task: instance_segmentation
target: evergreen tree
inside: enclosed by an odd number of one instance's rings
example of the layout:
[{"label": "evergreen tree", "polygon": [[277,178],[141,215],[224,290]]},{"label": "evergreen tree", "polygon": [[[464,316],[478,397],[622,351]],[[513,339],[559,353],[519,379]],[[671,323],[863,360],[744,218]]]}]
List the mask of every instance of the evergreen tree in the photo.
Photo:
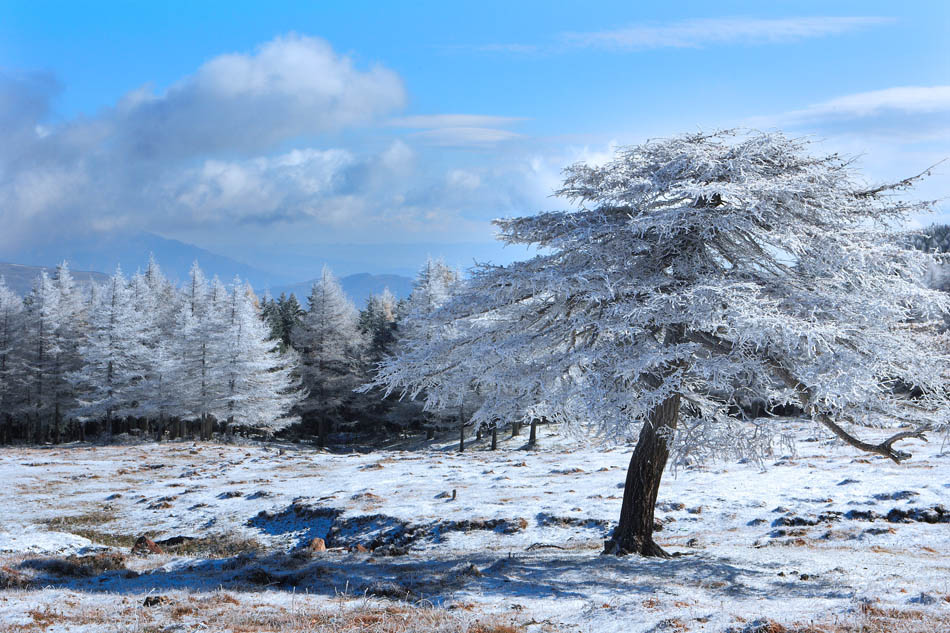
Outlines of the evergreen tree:
[{"label": "evergreen tree", "polygon": [[150,351],[146,345],[147,314],[137,310],[134,290],[137,284],[130,284],[118,268],[92,307],[88,334],[84,345],[80,348],[82,368],[69,375],[69,379],[80,395],[83,406],[78,410],[82,415],[94,418],[111,418],[140,414],[142,401],[150,395],[152,389],[143,389],[150,372]]},{"label": "evergreen tree", "polygon": [[262,318],[252,289],[236,278],[227,299],[226,321],[223,339],[224,355],[223,373],[226,379],[226,391],[216,414],[230,423],[272,429],[277,429],[287,425],[290,421],[285,417],[299,397],[291,377],[293,356],[280,354],[276,349],[277,343],[269,338],[269,328]]},{"label": "evergreen tree", "polygon": [[173,414],[186,418],[205,420],[220,404],[226,392],[226,380],[223,375],[223,347],[222,342],[224,326],[223,309],[226,304],[226,291],[215,278],[210,285],[196,261],[192,267],[176,321],[176,371],[174,379],[174,389],[180,395]]},{"label": "evergreen tree", "polygon": [[17,353],[19,345],[23,342],[22,337],[25,327],[23,302],[6,284],[4,278],[0,276],[0,416],[0,443],[4,443],[13,432],[12,428],[14,416],[22,403],[24,369]]},{"label": "evergreen tree", "polygon": [[366,307],[359,315],[359,329],[367,340],[367,361],[373,365],[381,360],[392,351],[397,338],[398,319],[401,307],[390,290],[386,287],[381,295],[372,295],[368,298]]},{"label": "evergreen tree", "polygon": [[299,325],[305,312],[292,292],[288,298],[282,293],[278,301],[279,323],[280,339],[285,349],[292,345],[292,337],[294,329]]},{"label": "evergreen tree", "polygon": [[317,418],[318,432],[321,442],[325,442],[333,417],[338,416],[340,406],[351,397],[352,390],[359,382],[359,355],[362,339],[359,329],[357,312],[328,268],[324,266],[320,278],[312,287],[307,310],[294,330],[292,340],[300,355],[300,374],[303,386],[309,393],[301,404],[301,413],[308,418]]},{"label": "evergreen tree", "polygon": [[[497,221],[503,241],[538,245],[545,252],[525,262],[476,268],[464,290],[436,312],[438,335],[411,340],[398,357],[383,362],[375,384],[425,397],[430,408],[446,408],[456,403],[473,381],[501,398],[487,398],[475,416],[488,422],[505,412],[506,392],[536,392],[547,417],[576,426],[578,410],[607,437],[640,437],[630,462],[618,524],[604,552],[666,556],[653,539],[654,511],[663,470],[672,448],[696,456],[760,456],[770,447],[767,429],[727,415],[739,384],[775,403],[800,405],[806,416],[854,448],[900,462],[911,456],[893,446],[900,440],[922,437],[928,423],[947,427],[950,362],[944,343],[934,334],[950,307],[946,294],[924,287],[931,255],[902,248],[886,228],[930,206],[892,197],[915,179],[868,189],[840,156],[810,156],[805,142],[774,133],[732,139],[730,132],[653,141],[620,151],[606,166],[573,165],[558,195],[579,204],[568,210]],[[914,424],[876,443],[858,439],[857,428],[889,424]],[[896,384],[914,385],[919,393],[912,402],[892,387]]]}]

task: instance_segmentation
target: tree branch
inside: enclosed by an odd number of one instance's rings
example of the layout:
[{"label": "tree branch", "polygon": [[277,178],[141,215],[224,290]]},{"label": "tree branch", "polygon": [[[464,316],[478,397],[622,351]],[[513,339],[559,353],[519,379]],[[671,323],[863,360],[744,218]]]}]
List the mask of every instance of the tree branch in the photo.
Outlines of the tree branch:
[{"label": "tree branch", "polygon": [[[924,425],[914,430],[899,432],[877,444],[868,443],[850,434],[826,413],[818,413],[811,403],[813,395],[812,390],[804,385],[788,370],[774,358],[770,358],[773,367],[783,381],[798,394],[799,400],[805,410],[817,414],[816,418],[821,424],[829,429],[840,439],[851,446],[860,450],[881,455],[899,463],[911,457],[911,453],[895,449],[893,445],[898,441],[912,438],[927,441],[925,433],[931,429],[930,425]],[[685,335],[689,340],[702,344],[712,351],[727,354],[733,351],[732,343],[709,333],[692,330]]]},{"label": "tree branch", "polygon": [[868,198],[873,197],[885,191],[891,190],[904,189],[910,187],[917,181],[925,177],[930,175],[933,169],[943,163],[947,159],[942,159],[918,174],[894,183],[887,183],[871,189],[857,192],[853,195],[858,198]]},{"label": "tree branch", "polygon": [[903,431],[897,433],[878,444],[871,444],[863,441],[851,435],[835,422],[826,414],[818,414],[818,421],[828,428],[838,437],[846,443],[860,450],[881,455],[899,463],[911,457],[910,453],[893,448],[893,444],[897,441],[912,438],[928,441],[924,433],[930,430],[929,424],[922,426],[912,431]]},{"label": "tree branch", "polygon": [[849,433],[832,419],[827,413],[818,412],[815,406],[811,404],[813,390],[799,382],[792,373],[774,359],[770,359],[777,372],[786,384],[797,392],[804,409],[812,413],[820,423],[829,429],[840,439],[846,443],[860,450],[884,456],[898,463],[910,458],[913,454],[893,448],[893,444],[900,440],[912,438],[928,441],[924,433],[930,430],[930,425],[924,425],[912,431],[903,431],[897,433],[878,444],[872,444],[859,439]]}]

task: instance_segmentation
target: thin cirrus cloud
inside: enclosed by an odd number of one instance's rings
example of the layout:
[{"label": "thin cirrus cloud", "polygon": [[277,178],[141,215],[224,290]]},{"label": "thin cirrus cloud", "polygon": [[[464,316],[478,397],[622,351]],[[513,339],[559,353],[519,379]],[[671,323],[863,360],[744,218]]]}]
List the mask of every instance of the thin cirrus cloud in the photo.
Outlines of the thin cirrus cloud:
[{"label": "thin cirrus cloud", "polygon": [[900,112],[910,114],[926,114],[940,112],[950,112],[950,85],[939,85],[935,86],[904,86],[864,92],[838,97],[789,113],[790,118],[809,119],[835,117],[867,117],[890,112]]},{"label": "thin cirrus cloud", "polygon": [[514,117],[462,114],[436,114],[434,115],[416,115],[391,119],[388,124],[392,127],[420,130],[409,135],[414,139],[429,145],[444,147],[470,147],[487,146],[519,138],[523,135],[502,128],[519,122],[525,119]]},{"label": "thin cirrus cloud", "polygon": [[893,18],[873,16],[817,17],[762,18],[744,17],[730,17],[695,19],[663,24],[636,24],[620,28],[586,32],[567,32],[560,35],[556,44],[545,46],[517,43],[494,43],[478,47],[479,51],[518,54],[530,54],[562,52],[573,49],[596,49],[621,52],[673,48],[702,48],[712,45],[755,45],[784,43],[842,34],[893,22]]},{"label": "thin cirrus cloud", "polygon": [[389,125],[393,127],[425,129],[455,127],[498,127],[513,124],[523,120],[524,118],[484,115],[458,114],[438,114],[434,115],[418,115],[395,118],[389,121]]},{"label": "thin cirrus cloud", "polygon": [[828,136],[835,136],[859,134],[867,138],[886,139],[892,142],[909,143],[924,141],[941,141],[950,138],[950,85],[900,86],[839,96],[798,109],[771,116],[756,117],[745,122],[750,126],[761,128],[778,127],[802,129]]}]

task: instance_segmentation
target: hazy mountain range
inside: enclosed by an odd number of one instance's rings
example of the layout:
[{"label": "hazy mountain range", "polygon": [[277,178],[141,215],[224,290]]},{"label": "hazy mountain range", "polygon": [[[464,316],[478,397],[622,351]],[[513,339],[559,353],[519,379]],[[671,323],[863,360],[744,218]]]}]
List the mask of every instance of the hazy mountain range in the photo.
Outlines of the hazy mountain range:
[{"label": "hazy mountain range", "polygon": [[[192,263],[196,261],[208,277],[217,275],[224,283],[229,283],[237,276],[251,284],[260,295],[268,291],[275,297],[283,293],[295,293],[303,305],[314,281],[319,275],[322,264],[316,265],[307,281],[264,270],[186,243],[145,233],[73,241],[26,249],[0,252],[0,260],[17,263],[0,263],[0,276],[5,277],[8,286],[21,295],[29,292],[34,279],[45,269],[52,275],[58,262],[67,261],[78,282],[105,281],[119,265],[127,276],[146,267],[150,253],[155,257],[167,277],[177,283],[187,279]],[[387,286],[396,297],[406,297],[411,290],[412,280],[406,276],[391,274],[374,274],[363,272],[340,277],[341,286],[358,308],[362,307],[369,295],[381,293]]]}]

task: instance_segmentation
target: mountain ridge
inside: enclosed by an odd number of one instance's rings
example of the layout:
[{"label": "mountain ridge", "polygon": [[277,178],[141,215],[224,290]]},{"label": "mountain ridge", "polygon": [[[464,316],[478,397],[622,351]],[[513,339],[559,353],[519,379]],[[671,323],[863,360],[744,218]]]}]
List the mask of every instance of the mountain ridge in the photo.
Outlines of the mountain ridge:
[{"label": "mountain ridge", "polygon": [[[364,272],[345,276],[339,279],[344,291],[357,307],[363,307],[370,294],[381,294],[386,287],[398,298],[408,297],[412,287],[413,280],[405,276],[388,274],[378,275]],[[8,286],[18,295],[25,296],[31,291],[35,279],[44,271],[53,276],[57,268],[49,266],[35,266],[13,263],[0,262],[0,277],[4,278]],[[255,292],[262,296],[266,291],[276,298],[282,293],[290,294],[294,293],[302,305],[305,305],[310,289],[317,279],[276,287],[272,289],[255,287]],[[94,283],[103,283],[109,279],[110,275],[97,271],[75,270],[69,269],[77,283],[84,286]]]}]

